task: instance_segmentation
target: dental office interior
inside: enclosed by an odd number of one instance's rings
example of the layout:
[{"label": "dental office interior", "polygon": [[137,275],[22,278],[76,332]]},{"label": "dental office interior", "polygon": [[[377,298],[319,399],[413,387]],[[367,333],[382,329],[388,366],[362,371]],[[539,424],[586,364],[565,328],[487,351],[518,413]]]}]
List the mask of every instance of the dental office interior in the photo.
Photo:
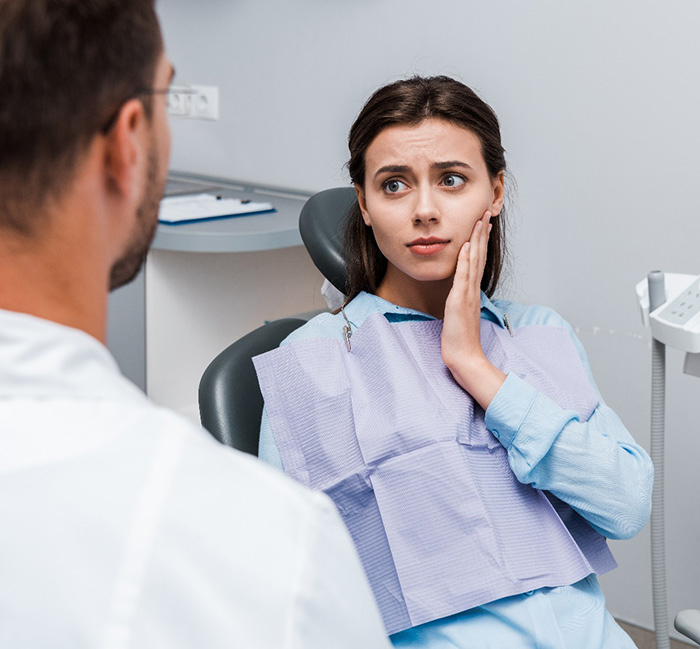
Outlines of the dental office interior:
[{"label": "dental office interior", "polygon": [[[413,74],[454,76],[476,90],[499,115],[508,164],[510,258],[506,279],[497,295],[521,302],[549,304],[573,325],[587,352],[598,387],[638,442],[648,450],[650,437],[651,338],[641,319],[634,287],[651,270],[699,274],[700,208],[698,201],[700,122],[700,4],[686,0],[517,1],[329,0],[206,0],[162,0],[158,5],[167,51],[177,70],[177,83],[219,87],[219,116],[216,121],[172,117],[172,171],[280,188],[304,195],[350,183],[345,169],[347,129],[374,88]],[[196,385],[208,362],[228,344],[268,320],[323,309],[322,278],[299,242],[278,247],[226,253],[153,249],[144,278],[112,296],[109,342],[124,370],[158,402],[197,418]],[[680,610],[700,607],[700,523],[698,463],[700,456],[700,379],[682,373],[683,352],[668,348],[666,412],[666,559],[669,620]],[[649,525],[635,539],[610,543],[620,567],[601,578],[609,609],[620,621],[653,630]],[[145,303],[142,340],[128,355],[120,347],[124,332],[138,330],[134,304]],[[146,369],[136,367],[145,353]]]}]

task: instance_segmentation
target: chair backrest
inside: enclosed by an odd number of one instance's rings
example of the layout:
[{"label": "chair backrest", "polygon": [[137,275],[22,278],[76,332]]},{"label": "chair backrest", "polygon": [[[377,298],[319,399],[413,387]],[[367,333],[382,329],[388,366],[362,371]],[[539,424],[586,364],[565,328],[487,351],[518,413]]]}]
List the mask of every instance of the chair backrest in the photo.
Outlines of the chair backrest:
[{"label": "chair backrest", "polygon": [[350,209],[357,201],[354,187],[342,187],[327,190],[317,193],[309,199],[301,210],[299,222],[300,233],[305,246],[316,267],[341,293],[345,293],[345,264],[343,256],[343,231],[347,215]]},{"label": "chair backrest", "polygon": [[[220,442],[257,456],[263,401],[251,357],[277,347],[284,338],[306,321],[300,319],[288,318],[271,322],[256,329],[229,346],[212,361],[202,376],[199,387],[199,406],[202,425]],[[347,213],[357,199],[353,186],[326,190],[316,194],[307,201],[300,214],[299,226],[302,239],[313,262],[323,275],[342,293],[345,289],[345,266],[343,256],[343,231]]]},{"label": "chair backrest", "polygon": [[275,348],[290,333],[305,323],[303,319],[287,318],[270,322],[256,329],[235,342],[219,354],[206,369],[200,381],[199,390],[199,406],[202,425],[219,441],[238,450],[257,455],[263,401],[252,361],[252,357]]}]

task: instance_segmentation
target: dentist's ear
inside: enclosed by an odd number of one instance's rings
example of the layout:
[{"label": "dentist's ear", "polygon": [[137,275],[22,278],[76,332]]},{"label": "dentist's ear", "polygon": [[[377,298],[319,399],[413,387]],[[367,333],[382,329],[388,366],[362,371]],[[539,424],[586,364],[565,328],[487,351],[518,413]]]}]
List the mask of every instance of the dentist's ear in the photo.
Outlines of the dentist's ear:
[{"label": "dentist's ear", "polygon": [[492,183],[493,195],[491,204],[489,210],[493,216],[499,215],[502,209],[504,200],[504,172],[500,171]]},{"label": "dentist's ear", "polygon": [[371,227],[370,217],[366,207],[366,199],[364,189],[358,184],[356,182],[354,186],[356,191],[358,203],[361,211],[364,222],[366,225]]},{"label": "dentist's ear", "polygon": [[105,166],[107,183],[111,189],[132,200],[137,200],[142,187],[139,181],[142,176],[142,167],[145,161],[144,146],[147,120],[142,102],[136,99],[131,99],[124,103],[111,130],[104,136],[105,144]]}]

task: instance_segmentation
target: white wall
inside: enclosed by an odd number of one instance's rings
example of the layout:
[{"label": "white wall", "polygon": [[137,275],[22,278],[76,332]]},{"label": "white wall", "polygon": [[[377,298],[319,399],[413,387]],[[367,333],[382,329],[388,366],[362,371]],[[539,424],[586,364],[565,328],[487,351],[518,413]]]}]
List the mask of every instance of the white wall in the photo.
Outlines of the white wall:
[{"label": "white wall", "polygon": [[[510,166],[519,186],[511,213],[513,262],[508,295],[522,301],[547,303],[557,309],[579,329],[602,392],[641,443],[648,448],[649,356],[648,334],[641,327],[633,292],[634,284],[653,268],[700,274],[697,180],[700,176],[700,75],[700,4],[690,0],[589,0],[585,3],[557,0],[484,2],[405,0],[240,0],[161,0],[159,8],[168,49],[182,81],[221,86],[221,119],[217,122],[175,121],[172,168],[271,184],[316,190],[345,183],[346,132],[365,99],[380,84],[412,73],[454,75],[476,89],[499,113]],[[699,486],[694,470],[700,453],[700,380],[681,375],[681,354],[671,353],[669,360],[667,522],[670,611],[700,606],[700,563],[695,559],[700,538]],[[613,544],[621,568],[603,580],[611,611],[629,621],[652,627],[647,529],[636,540]]]}]

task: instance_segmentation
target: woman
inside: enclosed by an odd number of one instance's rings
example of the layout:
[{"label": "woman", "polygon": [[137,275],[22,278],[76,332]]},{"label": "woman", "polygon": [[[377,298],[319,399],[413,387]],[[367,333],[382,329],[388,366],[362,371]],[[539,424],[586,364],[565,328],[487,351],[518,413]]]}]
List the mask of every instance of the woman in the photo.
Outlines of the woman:
[{"label": "woman", "polygon": [[354,539],[395,647],[483,647],[622,648],[635,646],[608,614],[596,576],[616,567],[604,538],[630,538],[642,528],[649,515],[652,463],[597,392],[584,351],[568,324],[552,310],[491,299],[499,281],[504,251],[503,203],[505,162],[498,121],[493,111],[466,86],[448,77],[412,78],[382,87],[368,100],[349,133],[350,173],[359,200],[346,225],[347,301],[338,314],[322,314],[291,335],[279,349],[255,360],[267,408],[261,432],[260,457],[333,498]]}]

